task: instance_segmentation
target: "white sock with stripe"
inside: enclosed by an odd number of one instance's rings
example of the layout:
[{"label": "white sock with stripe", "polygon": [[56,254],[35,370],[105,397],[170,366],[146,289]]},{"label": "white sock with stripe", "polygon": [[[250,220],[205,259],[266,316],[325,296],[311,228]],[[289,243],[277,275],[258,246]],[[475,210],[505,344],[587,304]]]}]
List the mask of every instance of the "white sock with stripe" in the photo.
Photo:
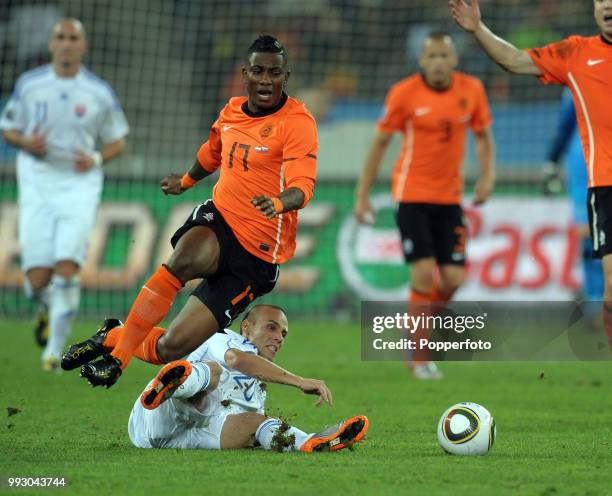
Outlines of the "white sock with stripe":
[{"label": "white sock with stripe", "polygon": [[209,367],[206,363],[200,362],[194,362],[196,363],[191,363],[192,371],[183,384],[177,388],[173,396],[176,399],[185,399],[190,398],[208,387],[210,383],[211,372]]},{"label": "white sock with stripe", "polygon": [[290,426],[278,419],[274,418],[269,418],[262,423],[258,428],[255,435],[256,439],[263,448],[268,450],[285,451],[297,451],[313,434],[308,434],[295,427]]}]

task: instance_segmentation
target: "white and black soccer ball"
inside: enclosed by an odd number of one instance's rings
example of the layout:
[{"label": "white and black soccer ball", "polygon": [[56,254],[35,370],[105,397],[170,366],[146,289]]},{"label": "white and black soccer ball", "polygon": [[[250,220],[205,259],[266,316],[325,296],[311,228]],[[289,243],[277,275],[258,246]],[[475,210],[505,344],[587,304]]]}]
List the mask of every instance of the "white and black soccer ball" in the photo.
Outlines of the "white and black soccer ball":
[{"label": "white and black soccer ball", "polygon": [[439,443],[443,450],[450,454],[459,455],[484,455],[491,449],[494,443],[496,434],[496,427],[494,419],[490,412],[484,407],[478,404],[469,402],[462,402],[449,407],[442,415],[438,424],[437,433]]}]

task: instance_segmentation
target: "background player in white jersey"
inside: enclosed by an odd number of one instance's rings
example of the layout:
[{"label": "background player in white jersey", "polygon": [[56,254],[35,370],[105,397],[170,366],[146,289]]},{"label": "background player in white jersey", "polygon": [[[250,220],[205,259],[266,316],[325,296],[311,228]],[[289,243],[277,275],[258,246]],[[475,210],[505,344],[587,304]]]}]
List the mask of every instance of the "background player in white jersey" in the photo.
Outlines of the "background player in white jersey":
[{"label": "background player in white jersey", "polygon": [[275,418],[267,417],[264,412],[266,393],[264,381],[294,386],[306,393],[319,395],[318,406],[326,402],[332,405],[332,396],[324,381],[299,377],[271,363],[283,345],[288,332],[288,322],[284,312],[279,306],[259,305],[252,308],[245,316],[241,324],[241,335],[227,329],[212,336],[184,360],[174,361],[164,366],[135,403],[129,420],[128,431],[133,445],[142,448],[231,449],[249,447],[257,443],[266,449],[307,452],[328,450],[337,451],[363,439],[368,427],[368,419],[363,416],[356,416],[332,426],[317,434],[308,434]]},{"label": "background player in white jersey", "polygon": [[[5,140],[19,149],[17,157],[17,176],[19,191],[19,236],[26,294],[49,309],[49,338],[42,356],[44,370],[55,370],[78,307],[80,290],[78,273],[85,259],[87,242],[94,223],[103,183],[102,164],[115,158],[124,150],[128,124],[116,96],[108,84],[80,65],[87,48],[86,35],[81,22],[75,19],[63,19],[54,26],[49,41],[51,64],[26,72],[18,79],[13,93],[0,118],[0,124]],[[45,312],[40,312],[37,330],[39,344],[44,345],[46,340],[42,335],[46,320]]]}]

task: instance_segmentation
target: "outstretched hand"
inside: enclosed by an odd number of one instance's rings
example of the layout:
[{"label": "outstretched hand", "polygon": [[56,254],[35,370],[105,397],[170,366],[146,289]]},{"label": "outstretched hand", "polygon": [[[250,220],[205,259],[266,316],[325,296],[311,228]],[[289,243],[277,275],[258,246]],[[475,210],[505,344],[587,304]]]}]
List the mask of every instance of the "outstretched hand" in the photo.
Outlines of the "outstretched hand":
[{"label": "outstretched hand", "polygon": [[185,190],[181,185],[181,180],[182,176],[175,173],[173,173],[163,178],[160,182],[160,185],[163,193],[167,195],[178,195],[182,194]]},{"label": "outstretched hand", "polygon": [[465,0],[449,0],[449,6],[454,19],[460,27],[469,32],[474,32],[478,27],[481,21],[481,17],[478,0],[471,0],[469,5]]},{"label": "outstretched hand", "polygon": [[298,386],[305,394],[319,395],[318,401],[316,402],[315,406],[319,407],[326,402],[331,406],[333,405],[332,393],[327,386],[324,381],[313,379],[306,378],[302,378]]}]

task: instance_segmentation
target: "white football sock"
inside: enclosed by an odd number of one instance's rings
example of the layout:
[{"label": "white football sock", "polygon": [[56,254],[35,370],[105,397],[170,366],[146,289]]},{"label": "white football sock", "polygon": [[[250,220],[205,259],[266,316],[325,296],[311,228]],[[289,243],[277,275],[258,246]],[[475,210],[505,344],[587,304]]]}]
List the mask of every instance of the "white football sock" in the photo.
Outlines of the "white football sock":
[{"label": "white football sock", "polygon": [[57,275],[53,275],[51,283],[49,303],[49,336],[47,345],[43,354],[43,359],[52,356],[60,357],[69,336],[72,322],[76,315],[78,309],[80,297],[80,282],[78,276],[67,278]]},{"label": "white football sock", "polygon": [[177,388],[173,396],[175,399],[186,399],[192,397],[209,386],[211,373],[209,366],[202,362],[191,363],[192,367],[192,371],[182,385]]},{"label": "white football sock", "polygon": [[[313,434],[308,434],[295,427],[290,426],[283,432],[279,432],[283,423],[281,420],[274,418],[269,418],[260,425],[257,430],[255,436],[260,445],[265,449],[270,450],[272,449],[277,450],[281,447],[282,451],[297,451]],[[289,446],[279,446],[278,441],[274,442],[274,437],[278,434],[283,437],[285,441],[289,442]],[[291,438],[293,435],[293,441]]]}]

